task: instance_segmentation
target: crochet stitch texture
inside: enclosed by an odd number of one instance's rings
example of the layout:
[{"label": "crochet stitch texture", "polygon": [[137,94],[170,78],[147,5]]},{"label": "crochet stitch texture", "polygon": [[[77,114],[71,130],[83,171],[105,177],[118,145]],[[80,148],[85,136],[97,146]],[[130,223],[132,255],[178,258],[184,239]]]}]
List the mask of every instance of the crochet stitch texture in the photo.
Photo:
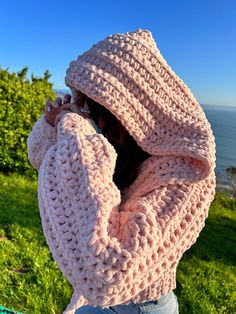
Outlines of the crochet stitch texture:
[{"label": "crochet stitch texture", "polygon": [[74,313],[75,309],[86,304],[104,307],[120,304],[143,302],[159,298],[176,288],[176,268],[184,252],[195,243],[205,223],[211,202],[214,198],[216,185],[215,174],[215,139],[208,121],[201,107],[188,88],[167,64],[160,53],[150,31],[139,29],[133,32],[111,35],[94,45],[70,64],[66,74],[65,82],[71,89],[74,100],[79,90],[108,109],[119,119],[141,148],[151,155],[140,167],[137,178],[129,187],[122,191],[117,188],[112,179],[116,163],[117,154],[114,148],[102,134],[97,134],[87,119],[75,113],[66,110],[62,111],[56,127],[49,126],[44,114],[35,124],[27,140],[28,156],[32,166],[39,170],[38,185],[38,199],[44,233],[53,256],[62,271],[73,287],[74,293],[71,301],[64,313]]}]

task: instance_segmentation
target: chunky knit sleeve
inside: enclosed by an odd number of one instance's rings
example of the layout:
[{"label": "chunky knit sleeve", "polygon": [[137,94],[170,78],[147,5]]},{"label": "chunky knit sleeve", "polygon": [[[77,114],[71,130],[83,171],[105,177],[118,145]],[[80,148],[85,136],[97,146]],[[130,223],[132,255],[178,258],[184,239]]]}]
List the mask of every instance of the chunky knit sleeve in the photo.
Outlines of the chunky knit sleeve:
[{"label": "chunky knit sleeve", "polygon": [[44,113],[39,120],[37,120],[32,129],[27,139],[27,144],[28,158],[31,164],[35,169],[39,170],[39,168],[44,157],[47,151],[56,141],[56,128],[50,125],[47,121]]},{"label": "chunky knit sleeve", "polygon": [[[76,294],[80,294],[93,306],[107,307],[111,305],[124,303],[160,279],[164,273],[175,269],[178,262],[182,255],[196,240],[207,218],[209,205],[214,196],[214,174],[210,175],[207,179],[192,183],[167,184],[157,185],[145,193],[145,188],[135,193],[121,206],[121,194],[112,179],[117,155],[113,147],[103,135],[93,132],[86,119],[73,113],[67,113],[58,124],[58,142],[50,148],[40,169],[39,178],[39,204],[43,222],[44,232],[53,255],[59,266],[73,286]],[[162,173],[168,168],[173,167],[177,168],[185,163],[190,172],[190,159],[177,158],[168,163],[166,159],[159,158],[156,164]],[[143,182],[151,176],[151,174],[139,179]]]}]

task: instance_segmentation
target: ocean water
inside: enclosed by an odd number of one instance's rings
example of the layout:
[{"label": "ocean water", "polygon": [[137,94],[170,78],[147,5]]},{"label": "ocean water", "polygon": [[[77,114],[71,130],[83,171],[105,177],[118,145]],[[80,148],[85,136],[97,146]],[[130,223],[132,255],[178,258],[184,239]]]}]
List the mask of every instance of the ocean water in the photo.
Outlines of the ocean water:
[{"label": "ocean water", "polygon": [[205,113],[207,118],[211,125],[216,142],[216,174],[218,183],[227,184],[228,180],[225,169],[232,166],[236,167],[236,107],[219,106],[211,105],[201,105]]}]

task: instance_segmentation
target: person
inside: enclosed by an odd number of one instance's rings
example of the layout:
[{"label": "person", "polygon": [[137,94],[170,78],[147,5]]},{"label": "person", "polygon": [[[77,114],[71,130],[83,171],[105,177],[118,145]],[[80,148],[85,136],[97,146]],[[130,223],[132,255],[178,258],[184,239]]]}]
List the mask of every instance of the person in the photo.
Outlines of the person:
[{"label": "person", "polygon": [[187,86],[168,65],[161,54],[150,31],[139,29],[132,32],[110,35],[93,46],[71,63],[66,73],[65,81],[72,93],[56,100],[53,104],[47,100],[45,113],[34,125],[27,140],[28,157],[31,164],[39,171],[38,184],[38,198],[43,230],[54,259],[73,287],[74,292],[70,303],[64,313],[70,314],[101,313],[133,314],[137,313],[170,314],[179,312],[178,300],[173,291],[176,287],[176,268],[182,256],[196,241],[207,219],[209,207],[215,196],[215,139],[208,121],[201,107]]}]

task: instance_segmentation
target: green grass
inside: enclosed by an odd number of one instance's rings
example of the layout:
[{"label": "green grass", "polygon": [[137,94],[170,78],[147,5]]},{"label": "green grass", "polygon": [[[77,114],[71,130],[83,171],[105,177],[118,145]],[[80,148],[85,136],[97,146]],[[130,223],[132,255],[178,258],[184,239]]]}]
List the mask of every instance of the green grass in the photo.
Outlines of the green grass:
[{"label": "green grass", "polygon": [[0,305],[28,314],[37,314],[41,313],[60,314],[69,302],[72,290],[69,284],[60,271],[52,258],[48,248],[42,231],[38,209],[37,196],[37,183],[15,173],[10,176],[0,175]]},{"label": "green grass", "polygon": [[[27,178],[15,173],[7,176],[0,173],[0,304],[27,314],[42,314],[61,313],[69,302],[72,292],[71,287],[58,268],[51,256],[42,231],[38,209],[37,196],[37,181],[32,181]],[[178,298],[180,309],[180,314],[213,314],[217,313],[231,314],[236,313],[236,252],[235,248],[236,240],[235,234],[236,228],[236,200],[230,199],[226,194],[218,193],[211,206],[206,224],[197,241],[183,256],[177,268],[177,289],[174,291]]]},{"label": "green grass", "polygon": [[208,218],[204,227],[197,241],[183,256],[177,268],[177,286],[176,293],[178,297],[180,305],[180,313],[200,313],[209,314],[207,313],[231,314],[236,313],[236,199],[230,199],[226,193],[217,193],[215,199],[211,205]]}]

